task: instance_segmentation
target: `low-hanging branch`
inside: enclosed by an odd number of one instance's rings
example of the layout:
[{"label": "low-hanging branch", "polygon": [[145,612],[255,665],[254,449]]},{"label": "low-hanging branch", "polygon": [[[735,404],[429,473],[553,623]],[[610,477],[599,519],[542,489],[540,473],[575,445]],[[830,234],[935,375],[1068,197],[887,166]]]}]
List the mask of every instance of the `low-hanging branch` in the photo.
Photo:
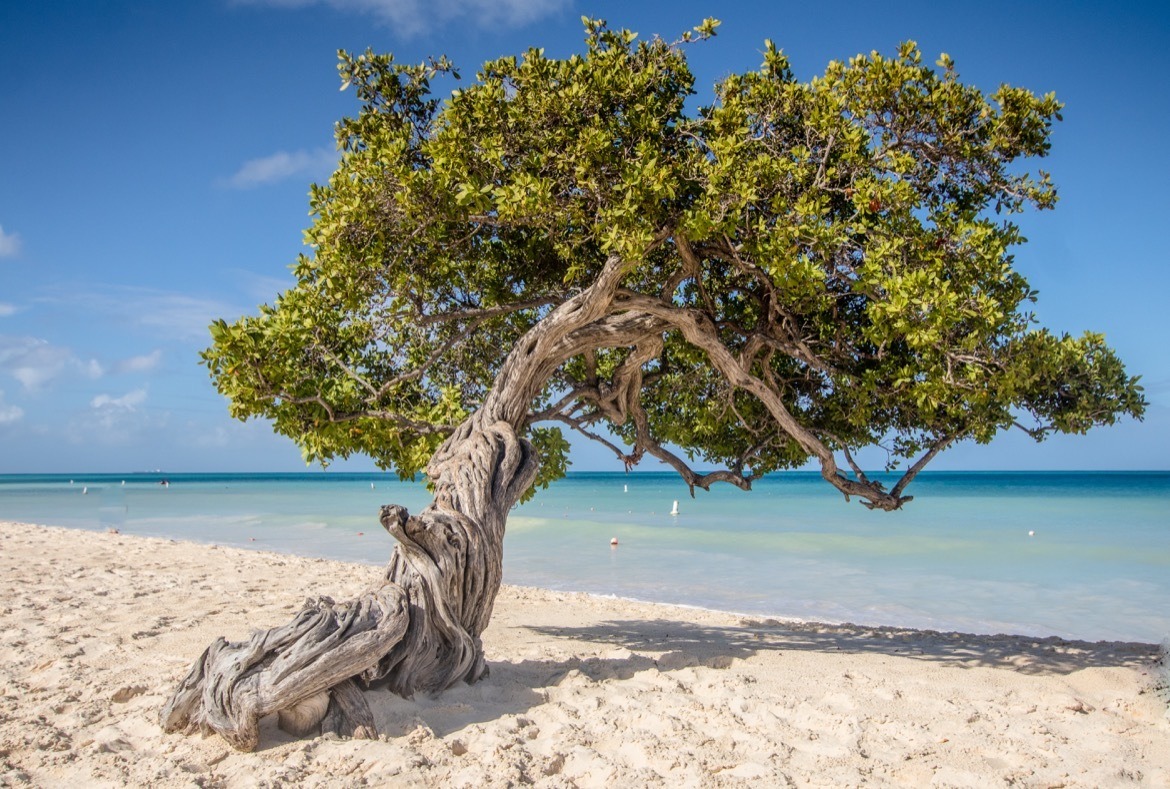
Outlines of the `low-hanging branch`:
[{"label": "low-hanging branch", "polygon": [[680,332],[689,343],[704,352],[713,368],[721,374],[731,386],[750,392],[763,404],[779,427],[820,463],[822,477],[847,496],[854,495],[865,499],[872,508],[891,510],[900,508],[905,500],[888,493],[875,483],[849,479],[839,472],[831,451],[811,432],[797,421],[782,401],[779,393],[769,387],[760,379],[744,370],[720,339],[715,328],[706,315],[695,310],[676,308],[658,299],[646,297],[626,291],[622,293],[618,303],[622,306],[662,320]]}]

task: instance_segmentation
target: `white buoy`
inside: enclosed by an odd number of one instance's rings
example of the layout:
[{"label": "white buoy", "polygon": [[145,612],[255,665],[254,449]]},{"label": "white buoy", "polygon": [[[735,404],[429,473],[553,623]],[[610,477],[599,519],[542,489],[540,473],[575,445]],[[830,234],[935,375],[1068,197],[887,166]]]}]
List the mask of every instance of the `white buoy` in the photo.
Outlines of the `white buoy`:
[{"label": "white buoy", "polygon": [[623,492],[628,492],[628,485],[624,485],[623,488]]},{"label": "white buoy", "polygon": [[126,484],[124,480],[122,482],[121,480],[121,485],[124,486]]},{"label": "white buoy", "polygon": [[375,485],[372,481],[370,484],[370,489],[373,490],[375,489]]},{"label": "white buoy", "polygon": [[1029,537],[1033,537],[1035,535],[1035,531],[1033,530],[1029,530],[1028,535]]},{"label": "white buoy", "polygon": [[87,495],[88,494],[88,490],[87,486],[85,487],[83,487],[83,495]]},{"label": "white buoy", "polygon": [[610,542],[611,546],[617,546],[619,543],[618,539],[616,536],[612,538]]},{"label": "white buoy", "polygon": [[679,514],[678,505],[678,501],[674,499],[672,509],[670,514],[676,516]]}]

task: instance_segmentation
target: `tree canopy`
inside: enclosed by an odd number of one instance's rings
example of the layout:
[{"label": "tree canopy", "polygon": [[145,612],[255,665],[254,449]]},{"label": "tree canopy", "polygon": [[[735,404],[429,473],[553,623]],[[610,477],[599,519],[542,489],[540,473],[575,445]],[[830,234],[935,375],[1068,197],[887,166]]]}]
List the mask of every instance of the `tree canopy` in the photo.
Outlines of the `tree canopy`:
[{"label": "tree canopy", "polygon": [[[828,65],[823,74],[802,82],[770,41],[759,70],[725,77],[709,106],[691,108],[694,87],[685,49],[716,32],[713,19],[672,44],[586,19],[585,52],[556,60],[538,49],[485,63],[473,79],[440,92],[460,76],[446,58],[402,66],[390,55],[340,53],[339,74],[362,106],[335,127],[341,162],[328,184],[312,186],[308,253],[295,264],[296,284],[254,315],[212,325],[213,345],[202,354],[213,380],[238,418],[262,417],[300,445],[307,460],[326,461],[358,451],[407,477],[423,469],[441,442],[495,390],[513,390],[524,407],[515,419],[539,451],[543,485],[565,473],[568,447],[561,426],[606,443],[629,466],[648,454],[672,465],[693,488],[722,480],[745,487],[762,474],[815,462],[831,485],[883,510],[901,507],[905,485],[931,458],[957,440],[984,442],[1015,424],[1039,441],[1052,431],[1078,433],[1145,410],[1141,388],[1099,334],[1058,335],[1036,326],[1030,307],[1036,295],[1013,265],[1013,249],[1025,240],[1011,217],[1028,208],[1051,209],[1058,198],[1047,173],[1025,171],[1027,162],[1046,155],[1061,103],[1006,84],[990,95],[961,81],[948,55],[926,65],[915,43]],[[905,476],[889,490],[865,475],[853,453],[869,445],[882,445]],[[579,317],[554,343],[523,345],[539,328],[572,312]],[[521,381],[502,373],[507,357],[526,351],[541,354]]]}]

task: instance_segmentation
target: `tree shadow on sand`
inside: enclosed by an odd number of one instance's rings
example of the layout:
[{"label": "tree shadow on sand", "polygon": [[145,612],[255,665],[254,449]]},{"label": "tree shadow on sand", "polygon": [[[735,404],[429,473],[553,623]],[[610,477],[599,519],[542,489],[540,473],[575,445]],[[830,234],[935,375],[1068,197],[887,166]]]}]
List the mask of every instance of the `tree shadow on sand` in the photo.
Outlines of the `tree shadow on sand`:
[{"label": "tree shadow on sand", "polygon": [[819,651],[829,653],[883,654],[967,667],[1005,668],[1034,675],[1067,674],[1090,667],[1148,667],[1159,657],[1158,645],[1138,642],[1095,642],[1011,635],[982,635],[891,627],[870,627],[848,624],[799,623],[749,619],[742,620],[740,626],[717,626],[662,619],[610,621],[587,627],[532,627],[534,632],[551,637],[603,643],[636,651],[685,651],[704,664],[721,657],[742,659],[763,651]]},{"label": "tree shadow on sand", "polygon": [[[947,633],[889,627],[870,627],[745,619],[740,626],[714,626],[667,619],[648,620],[615,620],[584,627],[528,626],[523,628],[550,640],[563,642],[564,652],[577,654],[560,659],[491,660],[491,676],[475,685],[458,685],[435,697],[403,698],[373,689],[366,694],[380,731],[391,737],[409,736],[421,727],[429,730],[428,736],[443,737],[478,723],[489,723],[511,715],[518,716],[516,726],[524,726],[524,713],[549,701],[549,689],[572,680],[596,682],[629,680],[642,671],[672,672],[691,667],[726,669],[736,661],[767,651],[816,651],[828,654],[881,654],[952,665],[962,668],[986,667],[1007,669],[1030,675],[1062,675],[1093,667],[1152,668],[1160,653],[1157,645],[1133,642],[1090,642],[1020,636]],[[284,736],[274,732],[278,742]]]}]

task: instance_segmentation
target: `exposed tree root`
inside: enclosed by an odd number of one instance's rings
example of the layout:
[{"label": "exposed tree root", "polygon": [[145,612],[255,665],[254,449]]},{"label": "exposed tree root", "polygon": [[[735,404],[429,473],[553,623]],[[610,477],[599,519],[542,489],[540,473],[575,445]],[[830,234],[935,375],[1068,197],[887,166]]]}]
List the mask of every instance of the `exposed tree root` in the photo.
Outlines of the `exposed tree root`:
[{"label": "exposed tree root", "polygon": [[321,730],[365,739],[376,736],[375,722],[360,688],[378,684],[409,698],[416,692],[437,693],[461,681],[474,682],[488,674],[480,636],[487,626],[502,576],[502,543],[507,512],[535,476],[536,460],[531,446],[504,422],[485,424],[474,416],[437,452],[430,468],[437,479],[435,501],[415,517],[396,504],[382,507],[380,522],[398,542],[381,584],[349,602],[337,603],[326,596],[309,601],[290,623],[254,634],[245,642],[216,641],[196,661],[160,715],[165,731],[220,733],[235,749],[252,750],[258,745],[259,719],[278,711],[281,728],[301,737]]}]

